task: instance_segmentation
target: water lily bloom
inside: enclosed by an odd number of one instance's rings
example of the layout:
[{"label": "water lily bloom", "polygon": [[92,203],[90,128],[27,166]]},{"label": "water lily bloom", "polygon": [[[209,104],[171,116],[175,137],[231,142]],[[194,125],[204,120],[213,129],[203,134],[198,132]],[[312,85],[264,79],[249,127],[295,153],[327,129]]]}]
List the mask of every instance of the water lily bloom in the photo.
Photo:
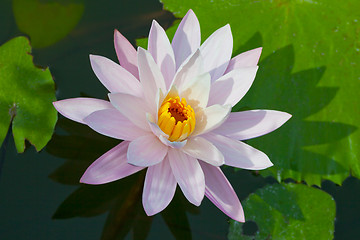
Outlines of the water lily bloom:
[{"label": "water lily bloom", "polygon": [[261,48],[254,49],[231,58],[233,42],[230,26],[226,25],[216,31],[201,45],[199,21],[190,9],[181,22],[171,43],[162,27],[154,20],[149,34],[147,51],[140,47],[136,50],[119,32],[115,31],[115,48],[120,65],[102,56],[90,55],[92,69],[101,82],[109,91],[109,101],[90,98],[75,98],[54,102],[55,108],[65,117],[86,125],[104,135],[123,140],[120,144],[107,152],[91,164],[82,177],[80,181],[87,184],[103,184],[123,178],[146,168],[146,174],[142,198],[144,208],[147,215],[153,215],[163,210],[171,202],[178,184],[187,199],[194,205],[199,206],[205,196],[227,215],[237,221],[244,222],[244,213],[237,195],[220,168],[224,164],[239,168],[254,170],[264,169],[273,166],[267,155],[241,141],[264,135],[278,128],[292,116],[287,113],[270,110],[255,110],[231,113],[232,107],[246,94],[256,75]]}]

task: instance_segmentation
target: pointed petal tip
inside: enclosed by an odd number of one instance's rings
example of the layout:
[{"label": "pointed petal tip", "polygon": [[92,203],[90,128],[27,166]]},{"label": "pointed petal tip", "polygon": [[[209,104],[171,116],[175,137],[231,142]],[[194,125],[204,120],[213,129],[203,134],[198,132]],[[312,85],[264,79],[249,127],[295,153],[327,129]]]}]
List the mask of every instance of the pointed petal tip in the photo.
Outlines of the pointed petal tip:
[{"label": "pointed petal tip", "polygon": [[240,214],[239,212],[236,216],[230,216],[233,220],[243,223],[245,222],[245,218],[243,210]]},{"label": "pointed petal tip", "polygon": [[152,21],[152,26],[151,27],[155,25],[156,26],[160,26],[160,25],[154,18]]}]

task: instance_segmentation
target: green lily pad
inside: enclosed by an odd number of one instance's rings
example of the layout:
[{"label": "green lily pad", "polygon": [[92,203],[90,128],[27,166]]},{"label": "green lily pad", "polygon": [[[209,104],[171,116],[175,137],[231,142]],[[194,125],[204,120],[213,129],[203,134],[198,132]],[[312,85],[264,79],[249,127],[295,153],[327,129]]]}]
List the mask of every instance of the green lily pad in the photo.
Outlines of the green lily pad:
[{"label": "green lily pad", "polygon": [[42,69],[35,66],[32,61],[31,51],[31,47],[27,38],[23,37],[17,37],[0,46],[0,144],[2,144],[12,121],[12,130],[16,147],[18,152],[23,152],[25,148],[25,139],[35,146],[38,152],[44,147],[51,138],[57,119],[57,113],[51,103],[56,100],[54,83],[50,72],[48,68]]},{"label": "green lily pad", "polygon": [[352,0],[344,2],[323,0],[313,1],[295,1],[281,0],[273,1],[217,0],[209,1],[201,0],[197,1],[185,0],[180,2],[173,0],[162,0],[164,8],[174,13],[176,17],[183,17],[190,8],[194,10],[200,21],[203,41],[220,26],[230,23],[234,39],[234,55],[261,46],[263,50],[258,73],[253,85],[248,93],[232,111],[237,111],[245,107],[253,109],[272,109],[284,111],[292,114],[293,118],[276,132],[247,142],[253,146],[265,152],[274,163],[274,167],[260,173],[264,175],[272,175],[280,181],[291,177],[297,181],[305,180],[309,185],[320,185],[322,179],[329,179],[339,184],[351,174],[360,179],[360,131],[358,131],[360,124],[358,93],[360,89],[360,61],[359,14],[353,9],[360,9],[360,1]]},{"label": "green lily pad", "polygon": [[30,36],[32,47],[39,48],[50,46],[63,38],[75,27],[82,17],[84,10],[84,6],[81,0],[52,1],[28,0],[13,0],[13,10],[17,26],[23,32]]},{"label": "green lily pad", "polygon": [[260,189],[248,197],[243,203],[245,213],[246,221],[252,221],[256,223],[258,228],[254,235],[245,234],[243,229],[244,224],[232,220],[231,222],[228,236],[230,240],[243,239],[282,239],[291,240],[304,239],[313,240],[333,239],[335,214],[335,202],[331,196],[321,190],[301,184],[273,184]]}]

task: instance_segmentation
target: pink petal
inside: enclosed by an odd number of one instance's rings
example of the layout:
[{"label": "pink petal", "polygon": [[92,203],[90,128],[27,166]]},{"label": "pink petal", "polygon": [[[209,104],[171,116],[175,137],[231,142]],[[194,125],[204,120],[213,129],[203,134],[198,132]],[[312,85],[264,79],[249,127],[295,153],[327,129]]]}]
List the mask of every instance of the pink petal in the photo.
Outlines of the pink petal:
[{"label": "pink petal", "polygon": [[172,47],[166,34],[163,28],[154,20],[153,20],[149,35],[148,42],[148,51],[150,52],[158,66],[159,66],[164,78],[165,82],[167,88],[169,88],[174,76],[175,72],[175,62],[174,53]]},{"label": "pink petal", "polygon": [[219,104],[223,105],[228,104],[232,106],[236,105],[242,98],[247,92],[251,86],[255,78],[258,67],[256,66],[254,67],[242,68],[234,70],[221,77],[212,84],[211,87],[209,101],[208,105]]},{"label": "pink petal", "polygon": [[207,106],[209,98],[211,79],[211,77],[209,73],[205,73],[185,83],[181,90],[180,97],[186,99],[188,104],[195,110],[195,108],[199,107],[204,108]]},{"label": "pink petal", "polygon": [[210,72],[213,82],[221,76],[222,76],[226,69],[230,60],[232,54],[233,42],[230,25],[228,24],[214,32],[205,42],[201,45],[200,50],[203,57],[204,61],[205,72]]},{"label": "pink petal", "polygon": [[230,113],[230,115],[228,118],[221,126],[214,130],[214,132],[223,135],[239,140],[245,140],[261,136],[273,131],[278,128],[291,118],[290,114],[284,112],[271,110],[250,110],[252,111],[247,111]]},{"label": "pink petal", "polygon": [[136,50],[126,38],[117,30],[115,30],[114,33],[114,44],[116,52],[120,65],[126,69],[129,72],[136,78],[139,79],[139,74],[137,64],[137,54]]},{"label": "pink petal", "polygon": [[137,97],[132,95],[121,93],[114,93],[108,95],[111,103],[115,107],[126,117],[137,126],[146,131],[150,131],[150,128],[147,121],[146,117],[146,113],[150,111],[147,105],[142,98]]},{"label": "pink petal", "polygon": [[88,184],[102,184],[114,181],[126,177],[143,169],[144,168],[131,165],[127,163],[127,158],[126,156],[129,143],[130,142],[124,141],[104,154],[89,166],[85,172],[80,180],[80,182]]},{"label": "pink petal", "polygon": [[179,68],[174,77],[173,81],[172,86],[176,86],[178,89],[182,89],[182,86],[187,83],[186,82],[195,78],[204,73],[203,66],[203,62],[200,50],[197,50],[195,53],[185,60]]},{"label": "pink petal", "polygon": [[53,104],[57,111],[67,118],[68,118],[74,121],[84,124],[87,124],[82,120],[90,114],[96,111],[104,109],[110,109],[114,108],[111,104],[110,102],[103,100],[91,98],[74,98],[70,99],[67,99],[54,102],[53,103]]},{"label": "pink petal", "polygon": [[202,171],[199,163],[196,159],[189,156],[176,149],[169,148],[168,155],[170,161],[170,165],[176,180],[185,196],[190,202],[199,207],[204,196],[205,186],[204,175]]},{"label": "pink petal", "polygon": [[220,166],[225,163],[224,162],[224,157],[223,155],[212,143],[201,137],[196,137],[192,138],[189,138],[186,145],[180,150],[194,158],[204,161],[212,165],[216,166]]},{"label": "pink petal", "polygon": [[240,141],[236,140],[223,136],[211,133],[211,134],[206,135],[206,139],[213,143],[222,153],[224,156],[226,166],[227,165],[239,168],[247,169],[252,170],[260,170],[265,169],[273,165],[266,154]]},{"label": "pink petal", "polygon": [[130,141],[135,139],[146,134],[146,132],[132,123],[130,120],[123,115],[116,109],[104,109],[106,110],[101,110],[94,112],[84,119],[85,123],[94,130],[104,135],[115,138]]},{"label": "pink petal", "polygon": [[222,105],[213,105],[204,109],[198,110],[195,114],[196,123],[194,131],[191,136],[195,136],[197,135],[206,133],[211,131],[221,125],[227,118],[230,113],[231,109],[231,105],[220,106]]},{"label": "pink petal", "polygon": [[156,109],[156,94],[160,88],[162,92],[166,92],[166,87],[164,79],[159,67],[155,62],[151,54],[147,51],[140,47],[138,49],[138,61],[140,81],[142,85],[144,90],[144,94],[147,101],[152,108]]},{"label": "pink petal", "polygon": [[172,199],[174,195],[176,189],[177,183],[170,167],[168,158],[165,158],[162,162],[156,165],[149,167],[147,171],[145,180],[143,193],[142,198],[144,209],[147,215],[151,216],[161,211],[166,208]]},{"label": "pink petal", "polygon": [[257,65],[262,51],[262,47],[260,47],[255,49],[254,49],[240,54],[231,59],[227,68],[225,72],[225,74],[235,69],[247,67],[252,67]]},{"label": "pink petal", "polygon": [[178,69],[183,62],[194,52],[199,48],[201,40],[200,27],[199,21],[193,11],[190,9],[184,17],[180,23],[173,38],[172,42],[172,46],[174,50],[175,57],[176,63],[176,69]]},{"label": "pink petal", "polygon": [[140,82],[130,73],[122,67],[109,59],[101,56],[90,55],[90,59],[92,68],[94,72],[98,78],[107,89],[111,92],[120,92],[130,94],[136,96],[143,96],[143,91]]},{"label": "pink petal", "polygon": [[140,137],[131,142],[128,149],[127,155],[128,163],[136,166],[145,167],[151,166],[159,163],[163,160],[167,153],[168,147],[161,143],[157,137],[151,133],[151,134]]},{"label": "pink petal", "polygon": [[219,167],[215,167],[205,163],[200,162],[200,164],[204,173],[206,186],[205,193],[206,197],[213,203],[222,211],[231,218],[237,221],[241,222],[245,222],[244,212],[240,202],[233,188]]}]

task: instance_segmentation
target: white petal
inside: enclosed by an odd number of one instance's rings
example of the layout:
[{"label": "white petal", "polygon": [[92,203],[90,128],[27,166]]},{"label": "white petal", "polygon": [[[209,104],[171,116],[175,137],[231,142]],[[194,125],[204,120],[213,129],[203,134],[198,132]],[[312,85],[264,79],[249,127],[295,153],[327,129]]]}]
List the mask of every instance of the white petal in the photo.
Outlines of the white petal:
[{"label": "white petal", "polygon": [[172,46],[174,50],[176,63],[176,69],[178,69],[181,64],[194,52],[199,48],[201,40],[200,27],[199,21],[193,11],[190,9],[184,17],[180,23],[177,29],[172,42]]},{"label": "white petal", "polygon": [[234,70],[221,77],[212,84],[211,87],[209,101],[208,105],[219,104],[223,105],[228,104],[232,106],[236,105],[243,97],[247,92],[251,86],[255,78],[258,66],[253,67],[243,68]]},{"label": "white petal", "polygon": [[120,65],[123,67],[135,77],[139,80],[139,76],[137,64],[137,54],[136,50],[131,44],[119,31],[115,30],[114,33],[114,44],[116,52]]},{"label": "white petal", "polygon": [[200,50],[204,60],[204,72],[210,72],[213,81],[222,76],[226,69],[230,60],[232,54],[233,42],[230,25],[228,24],[214,32],[205,42],[201,45]]},{"label": "white petal", "polygon": [[84,121],[86,124],[94,130],[104,135],[115,138],[130,141],[135,139],[146,134],[146,132],[132,123],[130,120],[123,115],[116,109],[104,109],[106,110],[101,110],[94,112],[85,118]]},{"label": "white petal", "polygon": [[229,138],[224,136],[218,135],[212,133],[207,135],[206,134],[206,139],[213,143],[222,153],[225,159],[225,164],[234,167],[252,170],[259,170],[267,168],[273,165],[266,154],[240,141]]},{"label": "white petal", "polygon": [[223,135],[239,140],[245,140],[261,136],[273,131],[278,128],[291,118],[290,114],[284,112],[272,110],[252,110],[248,111],[238,112],[231,113],[227,120],[219,127],[213,132]]},{"label": "white petal", "polygon": [[262,51],[262,48],[260,47],[240,54],[231,59],[225,73],[227,73],[235,69],[247,67],[252,67],[257,65]]},{"label": "white petal", "polygon": [[198,107],[204,108],[207,106],[209,98],[210,88],[211,78],[209,73],[205,73],[184,84],[181,90],[180,96],[185,98],[186,99],[188,104],[194,109]]},{"label": "white petal", "polygon": [[179,142],[178,141],[174,141],[172,142],[168,140],[168,138],[162,135],[160,135],[159,138],[161,142],[167,146],[168,146],[172,148],[179,149],[186,145],[187,141],[187,139],[184,140]]},{"label": "white petal", "polygon": [[206,189],[205,192],[206,197],[218,207],[222,211],[227,215],[233,219],[240,222],[244,222],[245,220],[244,216],[244,212],[240,202],[234,190],[229,182],[219,167],[215,167],[205,163],[201,162],[200,163],[205,176]]},{"label": "white petal", "polygon": [[88,184],[102,184],[114,181],[126,177],[143,169],[144,168],[131,165],[127,163],[127,151],[129,143],[130,142],[124,141],[104,154],[89,166],[80,180],[80,182]]},{"label": "white petal", "polygon": [[194,131],[191,136],[194,136],[208,132],[209,132],[221,125],[227,118],[231,110],[231,106],[229,105],[222,106],[220,105],[213,105],[211,106],[200,110],[195,113],[196,124],[195,127]]},{"label": "white petal", "polygon": [[147,51],[140,47],[138,49],[138,61],[140,81],[143,87],[145,97],[147,101],[151,107],[155,112],[156,106],[156,94],[159,89],[166,93],[166,88],[165,84],[164,79],[158,65],[155,62],[151,54]]},{"label": "white petal", "polygon": [[115,107],[126,117],[132,122],[139,127],[146,131],[150,131],[150,130],[146,117],[146,113],[150,111],[150,110],[147,105],[148,104],[145,104],[143,99],[132,95],[121,93],[114,93],[108,95],[111,103]]},{"label": "white petal", "polygon": [[168,155],[170,161],[170,165],[174,175],[182,191],[187,199],[192,203],[197,206],[199,206],[204,196],[205,190],[205,186],[204,175],[201,168],[199,163],[196,159],[189,156],[176,149],[169,148]]},{"label": "white petal", "polygon": [[151,114],[147,113],[146,116],[147,120],[151,130],[154,134],[154,135],[158,137],[163,136],[167,137],[166,138],[170,137],[166,134],[165,134],[155,122],[155,120],[153,116]]},{"label": "white petal", "polygon": [[74,121],[84,124],[87,124],[83,121],[85,117],[86,117],[92,113],[99,110],[106,109],[112,109],[114,108],[110,102],[103,100],[91,98],[73,98],[71,99],[67,99],[54,102],[53,103],[53,104],[57,111],[63,115],[64,116]]},{"label": "white petal", "polygon": [[136,166],[145,167],[154,165],[159,163],[163,160],[167,153],[168,147],[161,143],[157,137],[151,133],[151,134],[140,137],[131,142],[128,149],[127,155],[128,163]]},{"label": "white petal", "polygon": [[142,96],[143,92],[140,82],[130,73],[122,67],[116,63],[104,57],[95,55],[90,55],[90,59],[92,68],[94,72],[98,78],[107,89],[111,92],[120,92],[130,94],[136,96]]},{"label": "white petal", "polygon": [[176,73],[173,81],[172,86],[176,86],[179,90],[182,89],[183,84],[186,84],[187,81],[192,80],[200,75],[204,73],[203,61],[202,58],[201,54],[199,50],[197,50],[194,54],[189,56],[183,63],[179,68]]},{"label": "white petal", "polygon": [[201,137],[196,137],[192,138],[189,138],[186,145],[182,148],[181,149],[183,152],[191,156],[191,157],[199,159],[208,163],[215,166],[220,166],[225,163],[224,162],[224,157],[223,155],[212,143]]},{"label": "white petal", "polygon": [[176,188],[177,184],[169,163],[169,161],[166,157],[162,162],[156,165],[149,167],[147,171],[145,180],[143,193],[142,198],[144,209],[147,215],[151,216],[161,211],[166,208],[172,199],[174,195]]},{"label": "white petal", "polygon": [[167,88],[169,88],[174,76],[175,72],[175,59],[173,50],[168,38],[163,28],[154,20],[153,20],[149,35],[148,42],[148,50],[159,67],[163,75],[165,82]]}]

